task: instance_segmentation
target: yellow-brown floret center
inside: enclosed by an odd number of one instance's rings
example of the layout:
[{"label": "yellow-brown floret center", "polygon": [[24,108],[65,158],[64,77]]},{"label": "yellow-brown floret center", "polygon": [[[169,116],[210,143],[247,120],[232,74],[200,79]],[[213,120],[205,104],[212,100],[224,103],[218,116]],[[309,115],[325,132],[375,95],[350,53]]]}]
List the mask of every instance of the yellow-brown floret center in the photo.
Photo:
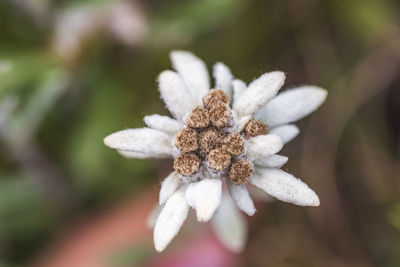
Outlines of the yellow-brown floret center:
[{"label": "yellow-brown floret center", "polygon": [[205,155],[207,155],[210,151],[218,146],[219,146],[221,140],[224,136],[224,133],[220,130],[213,127],[205,129],[199,133],[199,149],[200,154]]},{"label": "yellow-brown floret center", "polygon": [[237,133],[233,133],[231,134],[230,134],[221,141],[221,145],[222,149],[223,149],[229,153],[233,156],[238,156],[244,153],[244,141],[242,137]]},{"label": "yellow-brown floret center", "polygon": [[196,151],[198,148],[198,133],[193,129],[186,127],[188,128],[184,128],[177,133],[175,137],[175,146],[183,153],[187,153]]},{"label": "yellow-brown floret center", "polygon": [[185,117],[185,127],[176,134],[174,143],[180,154],[175,158],[174,165],[174,169],[182,176],[189,177],[194,175],[200,171],[203,162],[205,168],[216,173],[222,172],[229,176],[233,183],[238,184],[247,183],[249,178],[254,172],[252,164],[244,158],[244,140],[243,135],[247,138],[268,132],[268,127],[265,131],[265,124],[260,124],[255,120],[250,120],[241,134],[237,133],[232,133],[232,112],[229,106],[229,97],[221,90],[212,89],[203,98],[203,106],[197,106]]},{"label": "yellow-brown floret center", "polygon": [[264,135],[268,133],[269,131],[269,126],[263,122],[258,120],[252,119],[250,119],[246,125],[244,129],[244,133],[247,139],[248,138],[255,137],[259,135]]},{"label": "yellow-brown floret center", "polygon": [[186,124],[188,127],[201,129],[206,127],[209,125],[210,119],[209,113],[207,109],[203,107],[197,106],[197,107],[193,109],[186,120]]},{"label": "yellow-brown floret center", "polygon": [[231,110],[228,104],[226,104],[222,102],[218,102],[211,106],[209,110],[210,116],[210,120],[212,125],[218,128],[228,127],[231,119]]},{"label": "yellow-brown floret center", "polygon": [[221,102],[227,104],[229,104],[229,99],[227,95],[225,94],[223,90],[215,89],[211,89],[203,98],[203,104],[206,108],[210,108],[216,104],[216,103]]},{"label": "yellow-brown floret center", "polygon": [[219,171],[222,171],[228,168],[231,162],[231,155],[226,151],[221,148],[217,148],[213,150],[208,154],[208,166],[212,169]]},{"label": "yellow-brown floret center", "polygon": [[192,153],[187,153],[189,154],[181,154],[179,155],[175,158],[173,168],[180,174],[186,176],[190,176],[194,174],[199,171],[200,164],[200,160],[198,156],[196,154]]},{"label": "yellow-brown floret center", "polygon": [[231,165],[229,172],[229,176],[233,183],[237,185],[243,184],[247,183],[249,179],[254,172],[254,170],[252,164],[247,160],[238,160]]}]

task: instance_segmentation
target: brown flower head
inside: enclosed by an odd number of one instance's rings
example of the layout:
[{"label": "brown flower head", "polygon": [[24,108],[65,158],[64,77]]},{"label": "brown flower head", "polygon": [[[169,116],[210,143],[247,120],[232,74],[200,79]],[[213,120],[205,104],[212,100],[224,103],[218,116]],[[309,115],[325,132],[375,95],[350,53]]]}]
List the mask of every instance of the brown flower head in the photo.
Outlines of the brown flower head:
[{"label": "brown flower head", "polygon": [[189,153],[191,154],[181,154],[176,157],[174,161],[173,167],[180,175],[187,176],[194,174],[199,171],[200,165],[200,159],[193,153]]},{"label": "brown flower head", "polygon": [[264,135],[268,133],[269,131],[269,126],[263,122],[258,120],[252,119],[250,119],[246,125],[244,129],[244,131],[246,138],[249,138],[254,137],[260,135]]},{"label": "brown flower head", "polygon": [[244,160],[239,160],[233,163],[231,166],[229,173],[230,178],[234,184],[239,185],[247,183],[249,179],[254,172],[254,170],[252,165],[248,160],[242,159]]},{"label": "brown flower head", "polygon": [[197,106],[197,107],[193,109],[186,120],[186,125],[193,128],[204,128],[208,126],[210,121],[209,117],[209,113],[207,109],[203,107]]},{"label": "brown flower head", "polygon": [[199,145],[200,153],[204,155],[210,152],[210,151],[218,146],[220,141],[223,137],[223,133],[218,129],[212,127],[207,129],[206,129],[199,134]]},{"label": "brown flower head", "polygon": [[213,169],[219,171],[221,171],[225,169],[230,165],[231,161],[231,157],[229,153],[220,148],[217,148],[213,150],[208,154],[208,166]]},{"label": "brown flower head", "polygon": [[198,135],[196,131],[190,128],[184,128],[178,132],[175,137],[175,146],[183,153],[187,153],[195,151],[198,149]]},{"label": "brown flower head", "polygon": [[233,156],[238,156],[243,153],[244,153],[244,141],[242,137],[237,133],[231,133],[221,141],[221,146],[224,150],[228,152]]},{"label": "brown flower head", "polygon": [[231,118],[231,111],[230,106],[222,102],[218,102],[212,106],[209,111],[210,115],[210,120],[212,125],[218,128],[221,128],[229,126]]},{"label": "brown flower head", "polygon": [[226,104],[229,104],[229,99],[228,97],[223,90],[215,89],[211,89],[203,98],[203,103],[205,107],[210,108],[214,105],[219,102],[222,102]]}]

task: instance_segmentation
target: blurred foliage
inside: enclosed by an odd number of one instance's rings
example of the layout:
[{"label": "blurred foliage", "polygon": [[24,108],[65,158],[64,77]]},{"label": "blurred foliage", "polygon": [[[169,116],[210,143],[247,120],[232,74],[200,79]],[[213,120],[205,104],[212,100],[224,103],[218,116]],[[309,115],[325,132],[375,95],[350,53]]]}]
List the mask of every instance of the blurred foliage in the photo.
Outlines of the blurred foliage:
[{"label": "blurred foliage", "polygon": [[[321,197],[322,208],[302,211],[277,203],[261,209],[259,217],[252,223],[249,243],[242,257],[242,266],[289,266],[357,266],[399,266],[400,262],[400,165],[399,121],[400,113],[400,52],[400,4],[394,0],[362,0],[338,1],[333,0],[279,1],[202,0],[196,1],[171,0],[133,1],[82,0],[68,1],[17,1],[7,0],[0,3],[0,174],[0,266],[13,266],[29,262],[62,226],[79,214],[90,214],[108,203],[115,203],[125,195],[135,194],[147,186],[154,186],[169,169],[161,161],[125,159],[103,145],[102,140],[107,134],[123,128],[143,126],[142,116],[153,113],[167,114],[157,93],[155,79],[159,72],[170,67],[168,52],[173,49],[188,49],[198,54],[210,65],[220,60],[231,66],[235,76],[249,81],[262,72],[274,69],[284,70],[288,75],[287,86],[310,83],[327,88],[330,93],[328,102],[318,114],[299,125],[305,132],[284,151],[291,159],[287,168],[294,170],[313,186]],[[125,265],[142,259],[147,249],[116,253],[115,264]]]},{"label": "blurred foliage", "polygon": [[393,2],[386,0],[381,1],[371,0],[363,1],[361,5],[359,0],[350,0],[344,5],[336,1],[330,1],[330,3],[334,12],[332,15],[336,17],[336,21],[341,25],[340,29],[348,32],[348,33],[353,35],[362,42],[373,43],[379,42],[381,38],[385,38],[385,34],[390,34],[390,31],[394,30],[398,22],[398,15],[395,8],[393,8]]},{"label": "blurred foliage", "polygon": [[109,261],[110,266],[117,267],[122,267],[136,265],[145,265],[149,258],[152,254],[153,252],[153,248],[152,244],[145,244],[138,247],[137,245],[126,249],[116,251],[113,255],[111,255],[107,261],[108,263]]},{"label": "blurred foliage", "polygon": [[0,52],[0,58],[11,63],[10,71],[1,75],[0,96],[3,96],[11,91],[23,91],[24,88],[29,88],[24,91],[32,91],[30,88],[38,86],[41,80],[43,80],[43,76],[53,69],[56,65],[51,63],[50,58],[39,51],[32,51],[26,50],[18,51],[14,51],[6,49],[2,49]]},{"label": "blurred foliage", "polygon": [[173,44],[177,42],[186,43],[198,35],[207,33],[211,29],[216,28],[222,23],[228,19],[234,17],[239,13],[239,9],[244,7],[246,2],[238,0],[223,0],[219,1],[209,0],[201,0],[199,1],[188,1],[172,7],[164,8],[156,13],[154,20],[151,21],[151,28],[152,28],[150,44],[169,43]]},{"label": "blurred foliage", "polygon": [[20,256],[20,251],[31,251],[36,249],[30,245],[36,243],[38,239],[48,236],[53,226],[57,221],[57,217],[58,213],[56,208],[44,195],[41,189],[30,180],[24,177],[15,177],[2,177],[0,184],[0,245],[2,248],[2,252],[7,254],[11,258],[17,260]]}]

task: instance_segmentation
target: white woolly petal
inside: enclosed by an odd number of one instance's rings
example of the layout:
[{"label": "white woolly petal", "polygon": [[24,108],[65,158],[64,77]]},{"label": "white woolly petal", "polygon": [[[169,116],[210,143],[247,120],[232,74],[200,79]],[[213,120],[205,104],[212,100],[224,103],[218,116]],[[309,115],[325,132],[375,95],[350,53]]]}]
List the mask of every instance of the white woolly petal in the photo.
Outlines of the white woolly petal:
[{"label": "white woolly petal", "polygon": [[298,127],[296,125],[292,124],[287,124],[272,128],[270,131],[271,134],[275,134],[280,136],[282,138],[283,144],[285,144],[289,142],[295,138],[299,133],[300,131]]},{"label": "white woolly petal", "polygon": [[180,76],[176,73],[172,71],[168,70],[161,73],[158,78],[160,94],[166,105],[166,106],[173,116],[180,121],[182,121],[183,117],[193,109],[197,104],[197,102],[187,89]]},{"label": "white woolly petal", "polygon": [[196,210],[196,213],[198,221],[203,222],[209,221],[216,211],[220,205],[221,201],[222,183],[220,179],[203,179],[203,180],[189,184],[186,191],[186,200],[189,205]]},{"label": "white woolly petal", "polygon": [[167,116],[157,115],[159,114],[155,114],[153,115],[149,115],[144,117],[144,121],[148,127],[158,130],[164,131],[170,133],[174,133],[174,134],[180,130],[183,126],[184,125],[180,122]]},{"label": "white woolly petal", "polygon": [[274,98],[259,110],[256,115],[256,118],[267,122],[271,127],[296,121],[308,115],[317,109],[325,100],[327,96],[327,91],[321,88],[313,86],[303,86],[283,92]]},{"label": "white woolly petal", "polygon": [[242,94],[246,91],[247,85],[242,80],[236,79],[232,82],[233,90],[233,103],[237,102],[240,98]]},{"label": "white woolly petal", "polygon": [[245,146],[247,150],[247,154],[250,159],[252,160],[272,155],[278,152],[282,149],[283,145],[281,137],[277,135],[267,134],[269,135],[261,135],[251,138],[250,139],[245,141]]},{"label": "white woolly petal", "polygon": [[256,166],[274,168],[280,168],[288,161],[288,157],[280,155],[275,154],[270,156],[257,159],[252,163],[256,165]]},{"label": "white woolly petal", "polygon": [[223,193],[221,206],[211,221],[214,230],[216,235],[220,241],[225,247],[234,252],[241,252],[245,245],[247,237],[247,224],[242,215],[236,207],[231,198],[227,193]]},{"label": "white woolly petal", "polygon": [[[250,119],[252,119],[252,116],[247,116],[239,118],[235,124],[235,131],[237,132],[241,132],[245,127]],[[234,111],[233,113],[235,114]]]},{"label": "white woolly petal", "polygon": [[256,186],[262,189],[267,193],[272,196],[282,201],[291,203],[302,206],[319,206],[320,202],[318,197],[314,191],[309,188],[306,184],[299,179],[290,174],[285,172],[280,169],[270,169],[264,168],[262,169],[257,169],[257,172],[250,178],[250,182]]},{"label": "white woolly petal", "polygon": [[227,183],[232,197],[239,209],[243,211],[250,216],[253,216],[256,211],[253,200],[251,199],[248,191],[245,185],[244,184],[240,185],[236,185],[231,182],[231,181],[227,180]]},{"label": "white woolly petal", "polygon": [[163,154],[157,153],[159,154],[153,153],[145,153],[130,151],[117,150],[118,153],[127,158],[147,159],[154,158],[169,158],[173,155],[169,154]]},{"label": "white woolly petal", "polygon": [[146,226],[151,230],[153,229],[157,220],[158,216],[160,213],[163,207],[159,205],[155,205],[151,211],[150,212],[146,220]]},{"label": "white woolly petal", "polygon": [[147,154],[172,154],[172,137],[163,132],[156,130],[148,128],[138,128],[136,129],[130,129],[119,131],[109,135],[104,139],[104,143],[108,146],[117,150],[130,151],[142,153]]},{"label": "white woolly petal", "polygon": [[215,88],[223,90],[228,96],[231,101],[232,99],[232,84],[233,76],[229,68],[224,64],[220,62],[219,62],[214,65],[213,71],[213,75],[215,80]]},{"label": "white woolly petal", "polygon": [[170,197],[161,211],[157,219],[154,230],[154,241],[155,249],[159,252],[163,251],[177,234],[186,219],[189,212],[190,208],[185,199],[185,192],[184,194],[185,187],[183,187],[177,191]]},{"label": "white woolly petal", "polygon": [[255,186],[249,186],[248,189],[250,195],[253,200],[257,202],[272,202],[276,201],[276,199],[269,195],[263,190]]},{"label": "white woolly petal", "polygon": [[279,90],[283,85],[285,80],[285,73],[278,71],[263,74],[249,85],[247,90],[233,103],[233,108],[239,116],[244,116],[253,114],[258,111],[258,109],[268,102],[272,98],[276,95]]},{"label": "white woolly petal", "polygon": [[206,65],[202,60],[193,54],[189,52],[183,51],[174,51],[170,53],[170,56],[174,69],[178,72],[187,88],[194,98],[196,102],[195,101],[195,105],[202,105],[202,97],[207,93],[210,88],[209,76]]},{"label": "white woolly petal", "polygon": [[175,171],[169,174],[164,180],[161,185],[161,187],[159,195],[159,204],[162,205],[174,194],[179,187],[181,183],[181,179],[180,179]]}]

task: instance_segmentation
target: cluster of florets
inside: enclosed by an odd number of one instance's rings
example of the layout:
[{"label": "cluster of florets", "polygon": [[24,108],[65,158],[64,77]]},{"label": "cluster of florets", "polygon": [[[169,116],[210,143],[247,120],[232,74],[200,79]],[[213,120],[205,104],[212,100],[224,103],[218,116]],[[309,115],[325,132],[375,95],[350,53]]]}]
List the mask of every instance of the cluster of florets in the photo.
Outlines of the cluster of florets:
[{"label": "cluster of florets", "polygon": [[185,127],[176,134],[174,143],[179,152],[178,156],[174,159],[174,168],[181,177],[192,178],[198,174],[202,168],[207,171],[212,175],[228,176],[232,182],[238,185],[246,183],[254,172],[254,168],[251,162],[246,158],[245,151],[245,139],[268,133],[269,128],[265,123],[251,118],[240,133],[234,131],[234,120],[228,97],[222,90],[212,89],[202,98],[203,106],[197,106],[189,113],[185,119]]}]

